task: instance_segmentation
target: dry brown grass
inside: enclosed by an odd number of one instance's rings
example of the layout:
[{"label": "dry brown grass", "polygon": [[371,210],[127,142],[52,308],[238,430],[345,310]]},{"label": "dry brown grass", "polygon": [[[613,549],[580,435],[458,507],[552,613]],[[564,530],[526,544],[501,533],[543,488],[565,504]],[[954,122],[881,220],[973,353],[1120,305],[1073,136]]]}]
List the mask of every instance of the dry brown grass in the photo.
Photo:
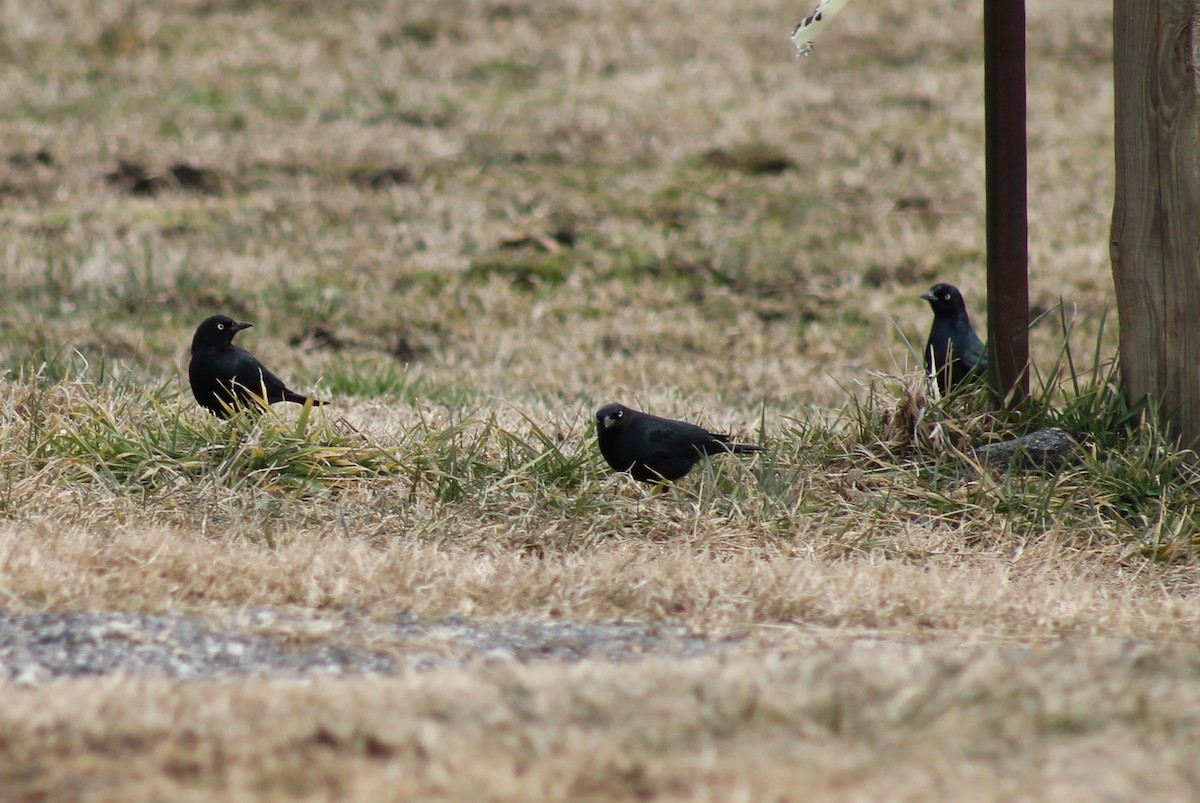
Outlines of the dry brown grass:
[{"label": "dry brown grass", "polygon": [[0,583],[14,607],[220,610],[240,606],[280,606],[328,612],[348,608],[381,615],[408,609],[430,618],[459,613],[489,619],[532,615],[594,621],[622,618],[676,621],[718,634],[751,632],[758,626],[885,631],[905,634],[976,633],[983,637],[1040,639],[1071,635],[1141,638],[1188,638],[1200,623],[1191,575],[1132,570],[1049,544],[1013,553],[968,548],[947,552],[944,536],[915,528],[897,536],[906,553],[887,557],[867,550],[830,560],[830,552],[841,548],[813,534],[803,544],[753,543],[753,534],[685,519],[657,530],[653,539],[611,538],[583,550],[563,549],[547,539],[535,551],[536,531],[523,543],[514,543],[510,534],[451,521],[429,522],[426,527],[449,526],[454,536],[423,544],[430,533],[424,526],[381,544],[322,532],[293,532],[287,545],[269,549],[243,538],[208,539],[185,531],[68,531],[49,534],[11,527],[0,536]]},{"label": "dry brown grass", "polygon": [[[910,343],[923,343],[929,312],[917,296],[937,279],[959,284],[983,330],[982,80],[979,3],[957,0],[854,2],[802,63],[791,60],[786,34],[804,8],[740,0],[662,3],[498,0],[307,2],[94,0],[0,5],[0,98],[4,98],[0,273],[9,303],[0,317],[0,604],[7,608],[223,611],[269,605],[334,622],[339,611],[502,619],[665,620],[731,640],[718,657],[533,666],[491,661],[402,678],[185,684],[123,676],[0,690],[0,797],[6,800],[495,799],[1185,799],[1199,788],[1194,506],[1187,483],[1162,480],[1178,466],[1131,452],[1124,475],[1098,455],[1055,478],[933,477],[962,439],[985,428],[972,413],[940,420],[916,387]],[[1089,0],[1029,8],[1031,292],[1039,311],[1065,301],[1081,373],[1115,350],[1106,240],[1112,188],[1110,4]],[[724,460],[663,496],[607,475],[591,449],[588,416],[599,403],[618,399],[771,442],[773,456],[749,465]],[[243,341],[296,387],[315,387],[336,402],[301,432],[293,410],[257,428],[220,427],[191,405],[181,372],[193,326],[215,310],[255,322]],[[180,160],[216,171],[218,193],[126,194],[103,178],[125,157],[160,172]],[[886,413],[864,437],[841,409],[852,396],[876,414],[867,385],[882,372]],[[1062,345],[1050,315],[1031,332],[1036,365],[1047,371]],[[402,167],[412,180],[373,192],[361,176]],[[343,345],[322,349],[318,325]]]},{"label": "dry brown grass", "polygon": [[[117,2],[92,2],[57,17],[35,6],[10,10],[5,46],[26,65],[0,85],[27,110],[8,138],[14,153],[49,147],[57,166],[21,171],[24,204],[7,209],[6,281],[50,298],[13,313],[15,327],[36,325],[52,348],[68,342],[136,377],[173,375],[195,321],[219,306],[255,320],[252,343],[303,381],[343,371],[348,355],[303,354],[281,343],[319,322],[355,345],[349,357],[377,360],[402,330],[432,350],[413,370],[436,387],[460,380],[476,394],[509,400],[537,416],[577,399],[638,398],[650,407],[689,405],[753,411],[764,398],[784,414],[798,403],[840,404],[866,371],[912,365],[890,322],[918,341],[929,312],[916,296],[938,278],[961,284],[982,325],[982,174],[978,8],[942,0],[914,15],[902,1],[853,12],[816,57],[796,63],[779,33],[796,14],[772,4],[729,2],[662,8],[662,22],[635,4],[564,3],[547,12],[522,3],[354,3],[338,14],[288,13],[267,4],[161,4],[155,11]],[[1110,296],[1106,244],[1112,167],[1106,6],[1089,1],[1066,13],[1031,10],[1031,200],[1034,303],[1045,308],[1062,298],[1092,316],[1079,334],[1085,344]],[[222,172],[232,189],[221,197],[122,198],[100,179],[121,155],[161,168],[183,158]],[[773,177],[703,168],[702,155],[712,149],[762,148],[791,158],[796,168]],[[502,240],[561,229],[574,233],[577,247],[560,254],[506,254]],[[348,177],[356,170],[398,164],[412,170],[414,182],[383,194],[366,193]],[[1054,355],[1057,333],[1048,325],[1034,332],[1041,364]],[[15,341],[9,361],[30,356]]]},{"label": "dry brown grass", "polygon": [[1051,646],[813,639],[796,652],[630,665],[522,666],[505,663],[387,680],[201,684],[179,685],[148,679],[107,678],[31,691],[0,690],[5,759],[11,799],[144,800],[354,799],[612,800],[637,798],[705,800],[823,799],[920,800],[934,797],[973,800],[1186,799],[1197,787],[1197,653],[1194,646],[1154,646],[1132,642],[1064,642]]}]

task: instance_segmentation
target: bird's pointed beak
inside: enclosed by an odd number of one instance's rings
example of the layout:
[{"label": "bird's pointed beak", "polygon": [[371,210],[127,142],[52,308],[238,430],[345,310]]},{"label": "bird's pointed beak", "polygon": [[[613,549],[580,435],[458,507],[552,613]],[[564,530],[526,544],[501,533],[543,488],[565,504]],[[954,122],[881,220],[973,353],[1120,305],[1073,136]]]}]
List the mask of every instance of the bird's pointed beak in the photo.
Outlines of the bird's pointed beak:
[{"label": "bird's pointed beak", "polygon": [[936,300],[932,292],[927,292],[920,295],[921,299],[932,302],[932,301]]},{"label": "bird's pointed beak", "polygon": [[252,328],[253,324],[246,322],[237,322],[232,325],[231,330],[233,332],[237,332],[245,329]]}]

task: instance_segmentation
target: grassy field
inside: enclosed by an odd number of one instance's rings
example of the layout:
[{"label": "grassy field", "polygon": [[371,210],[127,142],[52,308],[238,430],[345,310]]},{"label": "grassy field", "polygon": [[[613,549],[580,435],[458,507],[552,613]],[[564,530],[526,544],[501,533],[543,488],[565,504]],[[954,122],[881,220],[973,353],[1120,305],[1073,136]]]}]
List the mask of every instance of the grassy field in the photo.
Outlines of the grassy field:
[{"label": "grassy field", "polygon": [[[0,148],[0,371],[0,604],[11,611],[92,609],[213,614],[262,605],[304,615],[459,615],[472,620],[663,621],[724,641],[719,654],[624,663],[472,661],[454,669],[381,678],[194,682],[119,676],[0,687],[0,797],[15,800],[535,800],[1185,799],[1200,789],[1200,606],[1196,594],[1196,468],[1125,406],[1114,378],[1117,334],[1107,249],[1113,182],[1110,2],[1029,4],[1030,271],[1036,399],[1024,415],[993,416],[980,394],[933,399],[916,366],[931,314],[919,295],[937,280],[955,282],[985,332],[981,3],[962,0],[852,2],[804,60],[793,59],[787,34],[809,8],[740,0],[662,3],[507,0],[91,1],[0,4]],[[609,473],[595,448],[591,412],[614,399],[771,446],[764,458],[714,460],[664,495]],[[218,311],[255,324],[238,339],[293,386],[331,400],[330,407],[219,422],[196,406],[186,385],[187,346],[198,322]],[[1081,460],[1052,474],[979,474],[962,458],[969,446],[1055,423],[1081,435]]]}]

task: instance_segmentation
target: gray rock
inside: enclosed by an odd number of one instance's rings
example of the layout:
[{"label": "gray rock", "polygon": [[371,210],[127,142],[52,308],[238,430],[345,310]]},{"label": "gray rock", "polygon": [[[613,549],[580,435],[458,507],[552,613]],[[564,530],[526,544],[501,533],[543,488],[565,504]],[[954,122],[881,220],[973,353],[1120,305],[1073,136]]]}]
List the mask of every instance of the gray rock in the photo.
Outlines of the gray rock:
[{"label": "gray rock", "polygon": [[1002,473],[1011,470],[1033,470],[1056,471],[1073,459],[1077,458],[1080,450],[1079,443],[1061,428],[1053,427],[1036,431],[1019,438],[980,446],[973,449],[971,456],[982,467]]}]

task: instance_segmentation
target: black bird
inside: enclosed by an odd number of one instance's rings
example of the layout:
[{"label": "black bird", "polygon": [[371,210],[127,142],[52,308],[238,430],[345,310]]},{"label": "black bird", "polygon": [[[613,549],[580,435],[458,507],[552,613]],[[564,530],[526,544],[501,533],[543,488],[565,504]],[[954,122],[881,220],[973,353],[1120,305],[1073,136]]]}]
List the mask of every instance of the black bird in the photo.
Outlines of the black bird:
[{"label": "black bird", "polygon": [[629,472],[637,481],[652,482],[675,481],[685,476],[703,456],[724,453],[752,453],[766,451],[762,446],[730,442],[729,436],[711,433],[695,424],[660,417],[637,411],[617,403],[610,403],[599,408],[596,413],[598,443],[603,456],[614,471]]},{"label": "black bird", "polygon": [[[189,369],[190,386],[198,403],[223,419],[237,409],[260,409],[264,400],[271,404],[282,401],[304,404],[309,398],[287,388],[284,382],[257,360],[250,352],[233,344],[232,340],[236,333],[251,327],[250,323],[238,322],[226,315],[214,315],[203,321],[197,329],[192,342]],[[325,402],[312,399],[313,405],[321,405]]]},{"label": "black bird", "polygon": [[924,352],[924,360],[927,373],[935,376],[939,392],[944,396],[950,389],[968,379],[986,377],[988,369],[988,356],[986,347],[972,328],[962,295],[956,287],[947,283],[938,283],[920,297],[929,302],[934,314],[934,318]]}]

